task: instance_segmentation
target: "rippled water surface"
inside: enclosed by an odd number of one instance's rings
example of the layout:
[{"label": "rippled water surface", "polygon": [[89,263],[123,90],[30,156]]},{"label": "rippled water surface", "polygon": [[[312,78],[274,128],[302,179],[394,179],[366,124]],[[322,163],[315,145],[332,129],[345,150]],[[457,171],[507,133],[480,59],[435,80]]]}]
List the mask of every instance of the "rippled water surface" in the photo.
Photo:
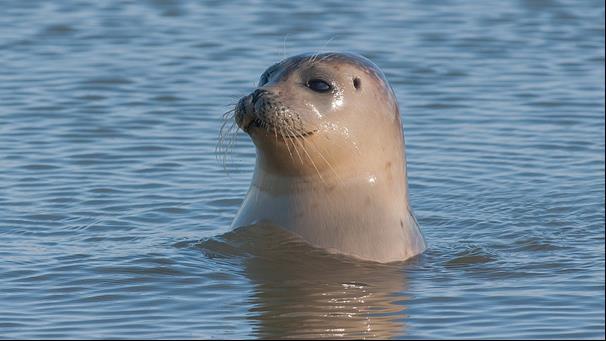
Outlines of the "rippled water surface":
[{"label": "rippled water surface", "polygon": [[[313,2],[27,1],[2,1],[0,28],[0,338],[220,338],[345,337],[354,338],[493,337],[510,338],[604,338],[604,1],[489,1]],[[285,56],[316,50],[352,50],[369,57],[384,70],[400,101],[406,134],[411,201],[430,247],[423,255],[405,263],[380,265],[322,253],[281,231],[269,228],[241,229],[225,234],[248,186],[256,154],[246,135],[239,133],[225,171],[214,153],[222,116],[240,96],[250,91],[263,69]]]}]

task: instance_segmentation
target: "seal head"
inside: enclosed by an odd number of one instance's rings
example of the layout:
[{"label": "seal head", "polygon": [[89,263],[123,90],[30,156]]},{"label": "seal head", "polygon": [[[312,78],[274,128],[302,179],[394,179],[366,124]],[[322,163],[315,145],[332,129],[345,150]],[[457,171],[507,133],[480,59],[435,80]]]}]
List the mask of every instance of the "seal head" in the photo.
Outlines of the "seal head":
[{"label": "seal head", "polygon": [[394,93],[380,69],[365,57],[350,53],[325,53],[321,54],[304,54],[291,57],[271,66],[263,73],[255,90],[240,100],[235,108],[235,119],[238,126],[250,136],[256,147],[257,159],[251,187],[232,225],[236,227],[261,223],[277,225],[294,233],[316,246],[363,259],[385,262],[407,259],[425,250],[425,243],[408,202],[405,151],[400,114]]}]

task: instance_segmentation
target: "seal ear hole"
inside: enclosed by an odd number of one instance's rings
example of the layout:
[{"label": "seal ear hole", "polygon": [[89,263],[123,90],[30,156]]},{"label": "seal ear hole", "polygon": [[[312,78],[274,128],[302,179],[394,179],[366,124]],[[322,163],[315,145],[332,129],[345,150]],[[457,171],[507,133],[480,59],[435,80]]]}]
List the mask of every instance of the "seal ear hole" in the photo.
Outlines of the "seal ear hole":
[{"label": "seal ear hole", "polygon": [[356,76],[353,80],[353,85],[355,89],[356,87],[356,90],[360,90],[361,86],[361,80],[357,77]]}]

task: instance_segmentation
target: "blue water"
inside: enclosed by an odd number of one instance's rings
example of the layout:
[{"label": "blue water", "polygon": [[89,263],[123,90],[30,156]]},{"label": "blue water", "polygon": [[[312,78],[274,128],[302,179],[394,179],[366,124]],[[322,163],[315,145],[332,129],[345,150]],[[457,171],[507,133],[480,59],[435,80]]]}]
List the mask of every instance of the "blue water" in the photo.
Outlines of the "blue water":
[{"label": "blue water", "polygon": [[[166,1],[8,1],[2,1],[0,18],[0,338],[319,338],[604,338],[604,1],[374,1],[370,2]],[[383,69],[400,102],[406,135],[411,202],[430,248],[421,256],[407,263],[380,265],[322,253],[278,230],[244,229],[224,235],[248,187],[254,163],[254,149],[246,134],[239,133],[224,169],[215,152],[222,114],[251,89],[264,69],[284,57],[305,51],[349,50],[364,54]]]}]

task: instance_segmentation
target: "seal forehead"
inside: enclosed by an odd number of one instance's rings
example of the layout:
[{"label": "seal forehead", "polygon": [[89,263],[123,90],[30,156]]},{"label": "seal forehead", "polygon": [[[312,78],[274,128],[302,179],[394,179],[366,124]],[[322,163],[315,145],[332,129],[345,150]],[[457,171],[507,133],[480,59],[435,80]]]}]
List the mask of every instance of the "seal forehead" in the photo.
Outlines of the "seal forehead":
[{"label": "seal forehead", "polygon": [[352,66],[369,75],[389,87],[388,83],[382,71],[373,62],[358,54],[342,52],[330,52],[321,54],[311,53],[305,53],[293,56],[271,66],[264,73],[264,75],[279,71],[284,74],[289,74],[302,66],[318,64],[346,64]]},{"label": "seal forehead", "polygon": [[329,64],[344,64],[352,66],[370,75],[386,84],[388,83],[383,73],[378,66],[366,58],[358,54],[352,53],[337,53],[331,52],[308,57],[312,63],[317,61]]}]

